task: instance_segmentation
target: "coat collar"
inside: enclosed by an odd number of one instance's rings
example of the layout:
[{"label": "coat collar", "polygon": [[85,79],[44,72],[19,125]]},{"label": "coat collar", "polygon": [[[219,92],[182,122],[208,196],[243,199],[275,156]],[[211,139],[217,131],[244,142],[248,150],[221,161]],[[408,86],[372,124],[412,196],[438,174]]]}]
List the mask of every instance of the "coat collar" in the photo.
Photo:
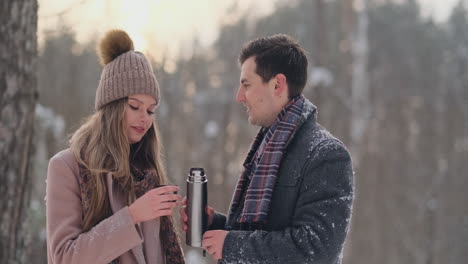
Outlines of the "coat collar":
[{"label": "coat collar", "polygon": [[287,148],[290,143],[302,126],[308,119],[312,119],[315,123],[317,119],[317,107],[311,102],[307,99],[305,98],[303,107],[303,111],[299,121],[297,125],[297,127],[289,139],[286,143],[285,148]]}]

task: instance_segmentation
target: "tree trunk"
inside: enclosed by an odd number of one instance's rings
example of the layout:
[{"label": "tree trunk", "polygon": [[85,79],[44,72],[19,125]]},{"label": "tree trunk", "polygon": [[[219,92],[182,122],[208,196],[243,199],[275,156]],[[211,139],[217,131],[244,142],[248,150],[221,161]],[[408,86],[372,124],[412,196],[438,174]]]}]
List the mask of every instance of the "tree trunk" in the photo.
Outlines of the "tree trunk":
[{"label": "tree trunk", "polygon": [[27,172],[28,168],[33,127],[35,106],[37,98],[36,62],[37,52],[37,13],[38,5],[36,0],[2,0],[0,6],[0,152],[0,263],[20,263],[25,262],[26,254],[22,254],[25,247],[25,223],[30,190],[30,180]]},{"label": "tree trunk", "polygon": [[[375,177],[366,177],[366,169],[363,163],[363,157],[366,152],[368,131],[370,123],[371,111],[371,103],[368,70],[368,25],[367,0],[354,0],[352,1],[345,1],[344,23],[347,46],[349,45],[350,53],[349,61],[351,82],[350,91],[350,138],[349,145],[352,155],[354,171],[356,171],[355,182],[355,186],[367,191],[361,195],[356,195],[355,205],[353,211],[358,213],[353,215],[353,225],[351,229],[351,239],[346,253],[352,253],[352,257],[361,255],[354,252],[364,252],[368,251],[368,240],[376,239],[380,237],[379,227],[376,222],[367,216],[371,215],[375,207],[375,199],[366,199],[365,196],[370,197],[377,197],[374,191],[378,185]],[[367,254],[366,258],[371,262],[378,256],[378,252],[372,251]],[[353,233],[366,230],[368,236],[353,235]]]},{"label": "tree trunk", "polygon": [[327,33],[326,23],[324,14],[326,10],[325,11],[325,6],[323,0],[316,0],[315,5],[315,14],[316,20],[315,18],[316,24],[315,31],[314,36],[315,34],[316,50],[319,52],[316,52],[314,64],[318,67],[323,67],[325,63],[325,58],[328,54],[328,49],[326,33]]},{"label": "tree trunk", "polygon": [[356,168],[358,168],[361,161],[361,153],[363,153],[363,147],[371,113],[370,102],[370,96],[369,81],[367,69],[368,55],[368,36],[367,32],[368,28],[368,21],[366,0],[357,0],[355,3],[357,10],[355,10],[356,16],[354,29],[350,32],[351,48],[353,59],[351,95],[352,106],[351,117],[351,126],[350,130],[351,136],[351,144],[350,148],[353,153],[353,161]]}]

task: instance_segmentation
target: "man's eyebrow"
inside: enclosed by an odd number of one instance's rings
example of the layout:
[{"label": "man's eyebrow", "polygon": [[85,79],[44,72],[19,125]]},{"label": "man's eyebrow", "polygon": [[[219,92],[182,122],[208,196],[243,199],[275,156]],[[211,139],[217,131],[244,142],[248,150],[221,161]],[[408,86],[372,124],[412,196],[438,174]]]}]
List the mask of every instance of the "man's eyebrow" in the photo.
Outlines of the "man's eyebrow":
[{"label": "man's eyebrow", "polygon": [[242,78],[240,82],[242,83],[242,84],[248,81],[246,80],[248,79],[244,78],[243,79]]}]

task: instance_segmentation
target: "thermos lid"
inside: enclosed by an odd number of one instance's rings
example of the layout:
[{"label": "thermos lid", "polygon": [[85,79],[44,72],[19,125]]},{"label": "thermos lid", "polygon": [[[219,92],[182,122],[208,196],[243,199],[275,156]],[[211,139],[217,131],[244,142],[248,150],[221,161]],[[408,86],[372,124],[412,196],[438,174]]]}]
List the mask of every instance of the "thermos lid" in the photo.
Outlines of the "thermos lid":
[{"label": "thermos lid", "polygon": [[203,168],[191,168],[190,170],[190,174],[192,175],[199,174],[203,176],[205,175],[205,172]]},{"label": "thermos lid", "polygon": [[207,180],[206,178],[205,171],[203,168],[191,168],[188,177],[188,181],[193,182],[203,182]]}]

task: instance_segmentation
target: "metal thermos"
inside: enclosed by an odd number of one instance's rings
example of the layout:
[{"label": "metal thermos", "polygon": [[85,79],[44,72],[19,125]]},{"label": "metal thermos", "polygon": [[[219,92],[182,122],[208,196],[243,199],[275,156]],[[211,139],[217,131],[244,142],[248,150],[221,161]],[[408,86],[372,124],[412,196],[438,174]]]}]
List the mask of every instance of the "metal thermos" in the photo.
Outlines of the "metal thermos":
[{"label": "metal thermos", "polygon": [[186,233],[186,244],[193,247],[202,247],[202,238],[204,233],[207,229],[207,216],[206,212],[207,202],[207,179],[203,168],[191,168],[187,180],[187,205],[186,210],[188,217],[188,229]]}]

